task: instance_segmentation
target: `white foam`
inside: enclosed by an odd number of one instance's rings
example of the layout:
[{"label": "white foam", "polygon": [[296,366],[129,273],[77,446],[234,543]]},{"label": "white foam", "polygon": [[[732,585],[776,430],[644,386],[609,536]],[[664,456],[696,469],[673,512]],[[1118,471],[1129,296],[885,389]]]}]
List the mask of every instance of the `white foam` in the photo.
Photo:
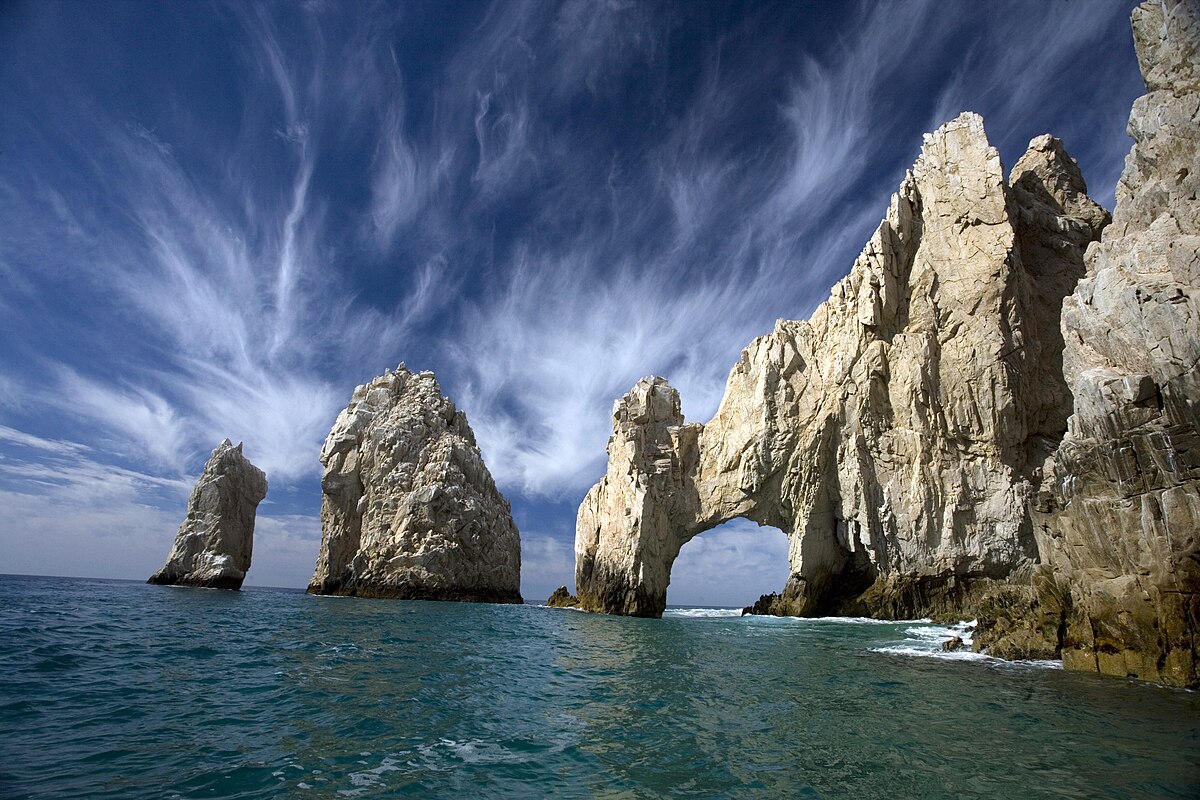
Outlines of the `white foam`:
[{"label": "white foam", "polygon": [[[993,657],[983,652],[974,652],[972,635],[978,620],[969,620],[946,626],[929,624],[910,626],[903,631],[907,639],[880,647],[872,648],[872,652],[956,661],[970,661],[1040,668],[1063,668],[1060,661],[1039,660],[1007,661]],[[943,651],[943,644],[955,637],[962,639],[962,648],[952,651]],[[918,622],[929,623],[929,619]]]},{"label": "white foam", "polygon": [[698,618],[732,618],[740,617],[742,613],[741,609],[733,608],[669,608],[664,611],[663,617]]}]

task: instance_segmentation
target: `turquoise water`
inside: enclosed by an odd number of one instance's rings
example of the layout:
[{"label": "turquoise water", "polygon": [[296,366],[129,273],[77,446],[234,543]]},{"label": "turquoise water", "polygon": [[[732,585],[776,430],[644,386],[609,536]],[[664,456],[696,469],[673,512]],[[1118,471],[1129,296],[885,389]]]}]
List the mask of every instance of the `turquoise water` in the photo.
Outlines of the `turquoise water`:
[{"label": "turquoise water", "polygon": [[1197,797],[1200,788],[1200,695],[1031,665],[912,655],[934,649],[942,631],[921,624],[743,618],[710,611],[670,611],[664,620],[623,619],[544,608],[309,597],[297,592],[260,590],[232,593],[83,579],[0,577],[0,797],[68,798],[639,797]]}]

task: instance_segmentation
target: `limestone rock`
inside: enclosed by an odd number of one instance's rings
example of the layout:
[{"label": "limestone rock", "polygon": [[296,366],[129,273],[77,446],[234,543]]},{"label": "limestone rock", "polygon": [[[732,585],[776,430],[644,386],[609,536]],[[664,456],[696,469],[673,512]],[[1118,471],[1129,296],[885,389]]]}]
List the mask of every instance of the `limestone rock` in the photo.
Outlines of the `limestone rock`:
[{"label": "limestone rock", "polygon": [[268,491],[266,476],[243,455],[241,442],[236,447],[226,438],[212,453],[189,498],[186,517],[180,527],[166,564],[147,581],[152,584],[179,585],[236,590],[240,588],[251,563],[256,508]]},{"label": "limestone rock", "polygon": [[402,366],[355,389],[348,407],[340,413],[322,449],[322,545],[309,593],[417,599],[520,603],[520,542],[508,502],[500,493],[486,467],[464,414],[443,394],[432,372],[413,373]]},{"label": "limestone rock", "polygon": [[559,586],[546,601],[546,606],[554,608],[573,608],[578,607],[579,603],[578,598],[570,593],[565,586]]},{"label": "limestone rock", "polygon": [[1066,666],[1189,686],[1199,683],[1197,625],[1200,620],[1200,200],[1200,2],[1146,2],[1132,13],[1135,45],[1148,92],[1134,103],[1127,129],[1135,141],[1119,183],[1113,222],[1087,253],[1087,273],[1064,303],[1061,325],[1065,340],[1064,371],[1074,402],[1067,432],[1046,470],[1047,479],[1035,505],[1036,530],[1042,558],[1069,589],[1063,598],[1038,591],[1028,613],[1037,614],[1046,605],[1063,610],[1062,655]]},{"label": "limestone rock", "polygon": [[1033,565],[1039,557],[1027,508],[1043,463],[1062,434],[1071,406],[1061,367],[1062,339],[1058,324],[1061,302],[1084,272],[1083,252],[1107,221],[1107,214],[1087,197],[1081,174],[1056,139],[1036,138],[1008,184],[978,116],[966,113],[926,137],[922,153],[894,196],[884,219],[847,276],[807,322],[779,321],[772,333],[753,341],[731,371],[717,415],[706,424],[684,423],[677,393],[661,378],[644,379],[615,404],[607,474],[587,495],[577,515],[576,583],[582,608],[654,617],[662,614],[672,561],[689,538],[737,516],[779,528],[789,536],[791,576],[781,595],[762,604],[772,613],[794,615],[853,613],[899,618],[961,611],[999,580]]}]

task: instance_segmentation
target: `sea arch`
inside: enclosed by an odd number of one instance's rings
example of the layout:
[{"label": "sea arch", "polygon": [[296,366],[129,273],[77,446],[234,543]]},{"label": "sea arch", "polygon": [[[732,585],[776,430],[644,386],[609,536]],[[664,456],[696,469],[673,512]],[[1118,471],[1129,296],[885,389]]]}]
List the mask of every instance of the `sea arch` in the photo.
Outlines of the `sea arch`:
[{"label": "sea arch", "polygon": [[[672,567],[684,544],[706,531],[738,518],[780,530],[788,539],[789,577],[774,612],[808,614],[833,611],[846,596],[857,596],[876,579],[879,553],[868,554],[860,523],[837,513],[828,482],[812,478],[827,473],[822,463],[836,442],[823,440],[813,449],[763,436],[764,425],[745,424],[744,418],[774,411],[724,405],[707,425],[684,422],[678,392],[662,377],[644,378],[615,404],[607,475],[586,495],[578,513],[576,537],[576,587],[582,609],[639,617],[660,617],[664,611]],[[797,368],[796,360],[783,349],[777,354]],[[798,495],[807,495],[802,503],[794,502]],[[739,380],[736,367],[730,381]]]}]

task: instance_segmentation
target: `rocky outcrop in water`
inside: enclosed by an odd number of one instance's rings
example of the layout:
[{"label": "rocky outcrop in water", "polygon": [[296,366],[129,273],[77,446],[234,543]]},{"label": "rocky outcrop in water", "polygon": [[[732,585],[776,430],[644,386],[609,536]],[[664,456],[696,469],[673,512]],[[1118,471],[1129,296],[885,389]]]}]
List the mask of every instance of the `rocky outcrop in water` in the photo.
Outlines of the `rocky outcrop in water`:
[{"label": "rocky outcrop in water", "polygon": [[432,372],[412,373],[403,366],[355,389],[349,405],[338,417],[322,448],[322,545],[309,593],[438,600],[520,603],[520,542],[509,504],[500,493],[484,463],[465,415],[443,394]]},{"label": "rocky outcrop in water", "polygon": [[165,565],[147,581],[152,584],[178,585],[236,590],[240,589],[251,563],[256,507],[268,492],[266,475],[243,456],[241,442],[235,447],[227,438],[213,451],[189,498],[186,517],[181,525]]},{"label": "rocky outcrop in water", "polygon": [[967,113],[930,135],[883,221],[850,272],[808,322],[779,321],[774,332],[751,343],[732,370],[718,414],[706,425],[684,423],[677,393],[661,378],[644,379],[615,404],[607,474],[586,496],[577,516],[576,583],[584,609],[642,616],[661,615],[672,562],[688,538],[736,516],[787,532],[791,575],[782,593],[764,596],[746,611],[773,614],[980,615],[976,643],[1003,657],[1058,657],[1069,667],[1196,686],[1200,615],[1200,181],[1200,3],[1164,0],[1143,5],[1133,13],[1134,40],[1149,93],[1136,102],[1128,126],[1135,143],[1118,188],[1115,220],[1088,198],[1080,171],[1055,138],[1037,137],[1005,181],[979,118]]},{"label": "rocky outcrop in water", "polygon": [[554,608],[575,608],[579,606],[578,598],[570,593],[565,586],[560,586],[554,591],[546,601],[546,606]]},{"label": "rocky outcrop in water", "polygon": [[1062,300],[1084,272],[1083,255],[1108,218],[1088,197],[1079,170],[1056,139],[1040,136],[1018,163],[1009,186],[977,115],[965,114],[927,136],[920,156],[854,267],[809,321],[780,321],[772,333],[752,342],[732,370],[718,414],[706,424],[684,424],[677,392],[661,378],[644,379],[615,404],[607,476],[589,492],[578,514],[576,587],[583,608],[639,616],[661,615],[672,562],[690,537],[738,516],[776,527],[789,535],[791,576],[782,594],[769,603],[772,613],[811,615],[847,613],[910,617],[952,610],[1037,562],[1038,553],[1027,509],[1044,461],[1063,433],[1071,402],[1061,371],[1062,339],[1057,327]]},{"label": "rocky outcrop in water", "polygon": [[996,652],[1035,646],[1039,638],[1060,649],[1065,666],[1182,685],[1197,685],[1200,619],[1200,200],[1200,2],[1145,3],[1132,14],[1135,45],[1148,92],[1134,103],[1127,130],[1135,141],[1119,183],[1113,222],[1087,254],[1087,273],[1064,304],[1061,325],[1065,339],[1064,372],[1074,400],[1066,434],[1045,471],[1047,476],[1034,505],[1037,540],[1044,564],[1033,587],[1033,602],[996,616],[990,638]]}]

